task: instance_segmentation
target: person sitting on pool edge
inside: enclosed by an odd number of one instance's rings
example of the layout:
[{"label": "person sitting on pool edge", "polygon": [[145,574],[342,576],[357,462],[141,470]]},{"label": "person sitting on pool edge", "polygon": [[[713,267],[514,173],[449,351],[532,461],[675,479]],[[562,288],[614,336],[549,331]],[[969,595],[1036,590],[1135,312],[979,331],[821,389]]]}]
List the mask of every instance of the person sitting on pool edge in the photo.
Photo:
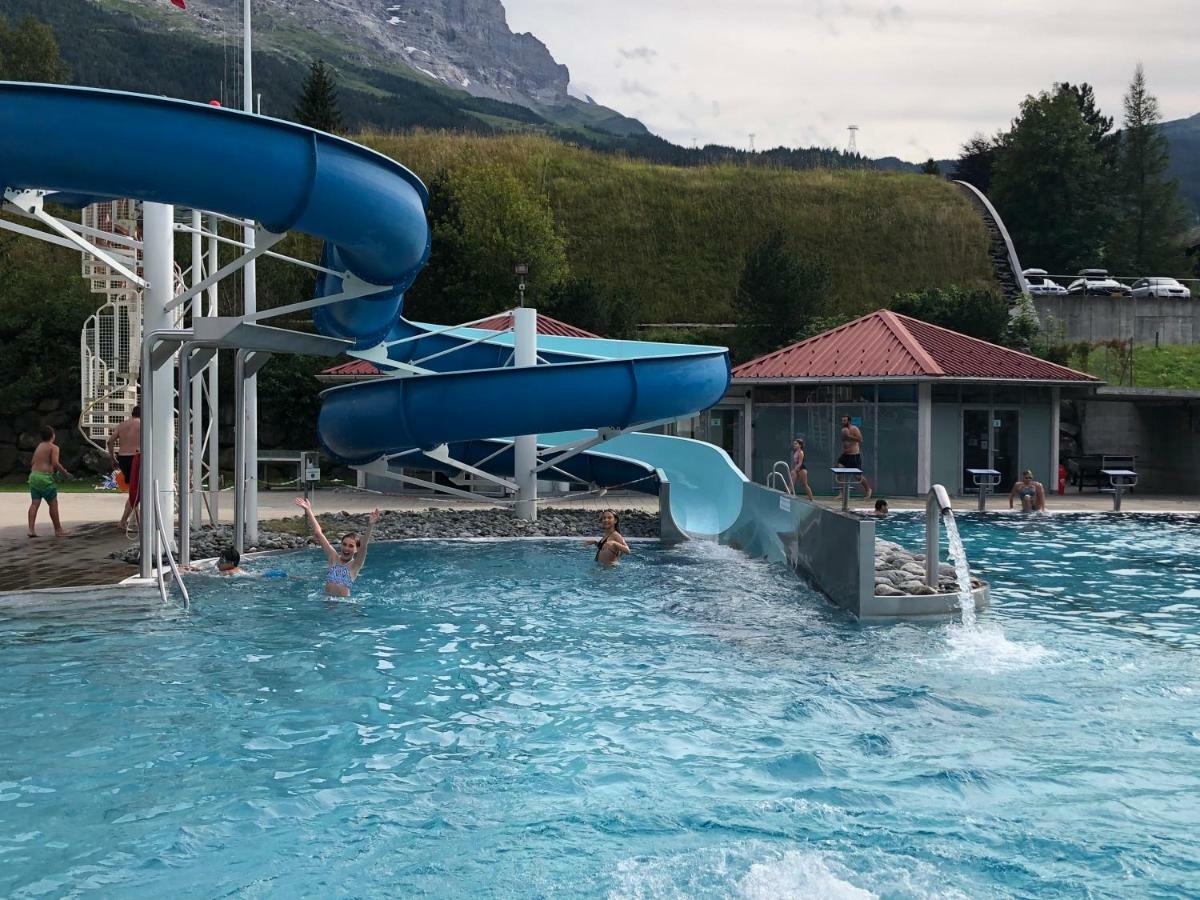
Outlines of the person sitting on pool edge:
[{"label": "person sitting on pool edge", "polygon": [[1042,483],[1035,481],[1031,470],[1027,469],[1022,473],[1022,479],[1014,484],[1009,497],[1009,505],[1011,510],[1014,506],[1014,498],[1020,497],[1023,512],[1040,511],[1045,511],[1045,493]]},{"label": "person sitting on pool edge", "polygon": [[585,546],[596,546],[596,561],[605,566],[614,566],[618,563],[620,556],[631,552],[627,543],[619,531],[619,518],[613,509],[604,509],[600,515],[600,522],[604,535],[598,540],[585,542]]},{"label": "person sitting on pool edge", "polygon": [[365,561],[368,546],[374,526],[380,518],[380,511],[377,507],[369,514],[366,535],[361,537],[357,532],[350,532],[342,536],[337,549],[327,539],[312,509],[311,503],[306,498],[295,498],[295,504],[305,510],[308,522],[325,553],[329,567],[326,574],[324,588],[327,595],[333,597],[349,597],[354,581],[358,576]]}]

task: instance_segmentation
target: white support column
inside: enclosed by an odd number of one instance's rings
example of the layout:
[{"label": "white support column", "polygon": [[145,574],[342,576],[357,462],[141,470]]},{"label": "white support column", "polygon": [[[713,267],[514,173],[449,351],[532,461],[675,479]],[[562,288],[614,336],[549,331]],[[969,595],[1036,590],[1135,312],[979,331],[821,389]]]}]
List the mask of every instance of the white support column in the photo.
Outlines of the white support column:
[{"label": "white support column", "polygon": [[917,495],[925,495],[930,491],[932,482],[932,384],[928,382],[918,383],[918,409],[917,480]]},{"label": "white support column", "polygon": [[[175,316],[165,310],[174,293],[174,257],[173,206],[148,202],[143,204],[143,263],[145,278],[150,283],[143,293],[143,340],[154,331],[170,329],[175,326]],[[152,378],[151,409],[143,408],[142,427],[151,431],[152,443],[150,484],[158,483],[161,492],[160,503],[164,526],[169,534],[175,517],[174,476],[175,431],[174,424],[174,399],[175,381],[173,364],[165,363],[151,374],[143,371],[142,378]],[[153,522],[154,497],[143,496],[141,502],[144,534]]]},{"label": "white support column", "polygon": [[[257,376],[253,375],[245,380],[243,459],[242,473],[245,480],[244,518],[245,524],[245,539],[251,547],[258,542],[257,492],[258,454],[257,433]],[[251,261],[245,266],[244,275],[245,312],[249,314],[257,311],[255,262]],[[255,238],[253,228],[248,226],[245,230],[245,240],[252,245]]]},{"label": "white support column", "polygon": [[[536,501],[537,497],[537,435],[525,435],[514,438],[514,481],[519,485],[515,510],[518,517],[531,522],[536,521],[537,515]],[[521,307],[514,311],[514,367],[536,366],[537,326],[537,309]]]},{"label": "white support column", "polygon": [[[209,469],[208,486],[212,524],[219,524],[219,496],[220,486],[219,455],[220,409],[219,402],[218,355],[213,358],[208,370],[207,375],[209,406],[209,426],[211,430],[208,447],[208,465]],[[219,219],[214,215],[209,215],[209,230],[210,236],[207,249],[208,261],[207,273],[212,273],[219,269],[219,246],[217,238]],[[218,288],[215,283],[207,291],[207,316],[215,318],[218,314]]]},{"label": "white support column", "polygon": [[[203,488],[202,477],[203,411],[201,378],[195,378],[190,384],[190,407],[191,413],[190,430],[191,450],[190,457],[191,463],[188,475],[191,497],[190,511],[191,527],[198,528],[202,525],[202,494]],[[190,283],[193,287],[199,284],[203,276],[203,245],[201,233],[202,217],[199,211],[193,210],[191,214],[191,252]],[[191,301],[192,323],[204,315],[204,297],[198,293]],[[181,383],[181,390],[187,389]]]},{"label": "white support column", "polygon": [[[257,381],[255,375],[246,380],[245,409],[244,460],[245,496],[244,511],[246,540],[251,546],[258,541],[257,493],[258,452],[257,433]],[[248,113],[255,113],[252,62],[251,0],[243,0],[243,110]],[[244,267],[245,314],[257,312],[256,287],[256,267],[253,259]],[[254,222],[248,222],[245,231],[245,242],[250,250],[255,244]]]},{"label": "white support column", "polygon": [[1054,486],[1047,492],[1054,493],[1057,488],[1060,451],[1061,387],[1051,387],[1050,429],[1050,452],[1049,467],[1043,484]]}]

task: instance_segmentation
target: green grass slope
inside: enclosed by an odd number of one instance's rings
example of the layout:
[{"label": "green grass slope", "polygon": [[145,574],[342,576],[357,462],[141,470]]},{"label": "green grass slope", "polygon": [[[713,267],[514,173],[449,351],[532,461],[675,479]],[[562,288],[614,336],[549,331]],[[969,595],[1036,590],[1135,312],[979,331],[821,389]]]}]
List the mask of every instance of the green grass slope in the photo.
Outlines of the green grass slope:
[{"label": "green grass slope", "polygon": [[742,166],[672,168],[594,152],[535,135],[484,137],[418,131],[407,135],[368,133],[357,139],[403,163],[427,181],[439,170],[501,163],[526,185],[547,195],[566,245],[571,272],[626,291],[639,301],[639,321],[730,321],[729,301],[736,288],[744,256],[777,225],[791,234],[793,250],[825,257],[833,270],[832,310],[860,314],[886,305],[895,292],[949,284],[968,286],[991,283],[987,235],[980,219],[953,185],[934,177],[855,170],[779,170]]}]

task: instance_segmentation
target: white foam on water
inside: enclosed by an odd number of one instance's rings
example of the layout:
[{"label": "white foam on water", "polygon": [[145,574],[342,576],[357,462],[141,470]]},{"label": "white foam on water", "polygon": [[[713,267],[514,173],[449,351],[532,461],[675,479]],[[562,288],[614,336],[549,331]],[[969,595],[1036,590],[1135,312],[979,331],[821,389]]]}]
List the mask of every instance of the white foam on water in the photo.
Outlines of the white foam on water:
[{"label": "white foam on water", "polygon": [[883,852],[847,853],[796,849],[754,840],[657,857],[638,857],[617,863],[614,886],[609,893],[610,900],[674,900],[735,897],[747,900],[826,900],[872,900],[881,896],[903,900],[925,900],[929,898],[965,900],[966,894],[946,884],[945,877],[929,864],[906,856]]},{"label": "white foam on water", "polygon": [[845,869],[822,854],[810,852],[788,851],[780,859],[754,863],[747,874],[737,883],[736,894],[748,900],[776,900],[780,898],[835,898],[839,900],[871,900],[879,895],[858,887],[848,881]]},{"label": "white foam on water", "polygon": [[626,860],[618,864],[615,875],[617,883],[608,895],[611,900],[681,900],[698,897],[740,897],[749,900],[781,900],[785,898],[829,898],[833,900],[874,900],[878,895],[857,886],[850,881],[855,874],[828,854],[810,851],[788,850],[759,842],[753,841],[723,847],[707,848],[669,856]]},{"label": "white foam on water", "polygon": [[1014,642],[1008,639],[1003,630],[997,623],[976,623],[972,625],[949,625],[946,630],[949,651],[943,660],[957,666],[965,666],[990,673],[1023,669],[1045,664],[1053,660],[1056,654],[1038,643]]}]

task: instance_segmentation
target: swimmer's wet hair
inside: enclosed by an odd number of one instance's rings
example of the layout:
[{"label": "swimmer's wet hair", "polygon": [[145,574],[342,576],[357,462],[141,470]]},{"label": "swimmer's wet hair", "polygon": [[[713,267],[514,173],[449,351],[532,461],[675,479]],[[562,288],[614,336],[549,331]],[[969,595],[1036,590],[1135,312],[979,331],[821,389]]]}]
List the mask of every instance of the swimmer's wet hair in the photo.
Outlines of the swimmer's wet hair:
[{"label": "swimmer's wet hair", "polygon": [[240,554],[235,547],[228,547],[223,549],[218,559],[218,566],[225,565],[236,567],[240,564]]},{"label": "swimmer's wet hair", "polygon": [[614,518],[614,530],[619,532],[620,520],[619,516],[615,510],[610,508],[606,508],[600,512],[600,516],[602,516],[606,513],[611,513]]}]

